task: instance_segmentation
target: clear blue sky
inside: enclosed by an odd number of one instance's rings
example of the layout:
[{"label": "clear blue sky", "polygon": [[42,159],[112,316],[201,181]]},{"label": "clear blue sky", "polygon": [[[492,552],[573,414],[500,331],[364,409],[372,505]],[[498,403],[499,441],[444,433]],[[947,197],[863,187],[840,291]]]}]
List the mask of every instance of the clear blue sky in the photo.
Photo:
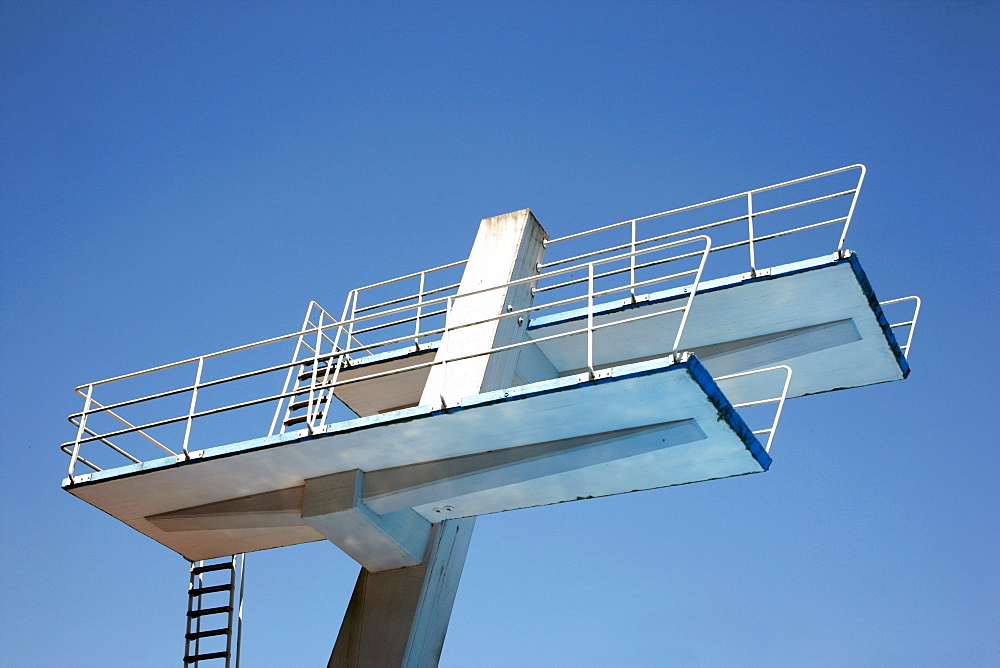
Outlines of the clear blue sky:
[{"label": "clear blue sky", "polygon": [[[926,299],[906,381],[790,401],[772,452],[774,466],[761,475],[484,517],[477,527],[442,658],[442,666],[1000,666],[1000,445],[997,438],[997,143],[1000,8],[989,2],[422,3],[0,2],[0,199],[2,302],[2,591],[0,605],[0,663],[4,666],[176,666],[182,653],[187,569],[184,559],[59,489],[67,461],[56,447],[74,435],[64,416],[82,407],[71,389],[79,384],[291,331],[310,299],[337,305],[354,286],[465,257],[480,218],[530,206],[551,234],[563,234],[861,161],[870,168],[847,246],[858,251],[881,299],[919,293]],[[325,665],[358,569],[330,543],[317,543],[250,555],[247,586],[244,666]]]}]

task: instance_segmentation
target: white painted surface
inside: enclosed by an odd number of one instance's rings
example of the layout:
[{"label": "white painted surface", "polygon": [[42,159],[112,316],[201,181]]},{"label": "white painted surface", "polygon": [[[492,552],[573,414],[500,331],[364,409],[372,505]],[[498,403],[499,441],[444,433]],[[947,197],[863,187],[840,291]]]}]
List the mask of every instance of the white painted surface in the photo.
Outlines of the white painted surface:
[{"label": "white painted surface", "polygon": [[[378,471],[497,451],[495,464],[503,462],[505,450],[569,439],[585,441],[590,435],[693,420],[706,438],[656,449],[632,439],[663,438],[655,429],[609,440],[609,458],[617,451],[620,457],[578,470],[563,462],[564,470],[543,470],[553,462],[523,462],[543,477],[521,482],[510,476],[492,500],[487,491],[453,504],[454,512],[438,512],[434,503],[416,508],[429,521],[540,504],[719,477],[753,471],[754,462],[742,460],[745,445],[717,418],[717,411],[687,372],[666,370],[597,383],[566,379],[545,383],[564,389],[436,413],[416,410],[383,416],[376,426],[348,429],[343,425],[330,425],[328,433],[269,446],[208,452],[200,459],[131,476],[73,488],[69,490],[151,537],[192,559],[201,555],[233,553],[259,545],[258,549],[319,539],[323,536],[307,525],[215,530],[167,531],[146,517],[183,509],[190,522],[191,507],[303,486],[307,479],[358,469],[374,474]],[[506,476],[528,475],[511,467]],[[273,514],[263,513],[269,525]],[[575,456],[584,457],[585,446]]]},{"label": "white painted surface", "polygon": [[305,480],[301,516],[302,520],[340,548],[368,570],[374,572],[417,565],[422,561],[431,529],[430,523],[409,508],[383,514],[373,511],[362,499],[364,473],[359,470],[353,470]]},{"label": "white painted surface", "polygon": [[[694,352],[715,377],[783,364],[793,368],[790,397],[902,379],[901,368],[850,265],[827,256],[801,263],[807,270],[782,275],[782,268],[771,269],[773,278],[761,281],[722,279],[711,283],[728,286],[696,295],[681,344],[682,349]],[[668,355],[681,316],[676,312],[597,330],[594,342],[596,367],[602,368]],[[583,333],[524,347],[519,351],[513,385],[580,373],[586,366],[586,338]],[[386,396],[370,404],[383,408],[418,404],[419,396],[414,382],[395,382],[393,376],[360,383],[349,391],[371,397]],[[630,308],[594,317],[597,325],[671,309],[676,301],[657,303],[641,302]],[[578,319],[526,330],[528,338],[538,338],[581,328],[586,324]],[[418,363],[414,356],[393,360],[394,365]],[[370,366],[369,372],[391,368],[388,363]],[[744,392],[748,397],[754,386],[744,385]]]}]

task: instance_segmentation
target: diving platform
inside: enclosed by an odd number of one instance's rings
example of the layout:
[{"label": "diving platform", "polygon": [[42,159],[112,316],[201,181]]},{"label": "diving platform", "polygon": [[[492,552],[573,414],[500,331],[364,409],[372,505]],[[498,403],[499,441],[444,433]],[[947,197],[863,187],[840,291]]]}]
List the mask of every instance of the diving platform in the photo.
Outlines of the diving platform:
[{"label": "diving platform", "polygon": [[[909,364],[855,252],[847,251],[743,274],[701,282],[681,340],[682,348],[694,352],[714,377],[782,365],[791,367],[793,375],[788,397],[796,397],[899,380],[909,375]],[[673,335],[680,325],[681,311],[668,309],[689,297],[684,288],[674,288],[594,305],[594,327],[603,328],[594,333],[595,368],[606,368],[665,356],[672,351]],[[372,415],[417,403],[430,369],[420,364],[433,360],[440,341],[434,340],[357,359],[341,371],[341,379],[377,376],[337,388],[334,394],[358,415]],[[541,341],[520,351],[515,377],[535,381],[577,375],[587,370],[585,325],[588,308],[577,308],[529,319],[526,338]],[[390,384],[376,374],[399,368],[413,368]]]},{"label": "diving platform", "polygon": [[445,409],[423,406],[327,425],[311,433],[306,429],[190,453],[187,459],[171,457],[90,474],[67,488],[72,493],[192,561],[324,539],[303,515],[308,483],[333,475],[361,470],[360,501],[378,516],[411,511],[428,525],[443,520],[761,472],[770,466],[770,456],[696,357],[682,354],[678,360],[667,358],[614,367],[593,380],[583,374],[465,397],[457,406]]},{"label": "diving platform", "polygon": [[[330,665],[433,665],[439,654],[476,516],[763,472],[771,466],[770,450],[786,399],[904,379],[920,305],[918,297],[879,301],[856,254],[844,247],[865,167],[852,166],[552,239],[528,209],[482,220],[469,259],[351,290],[338,317],[311,301],[298,331],[80,386],[83,410],[70,416],[77,438],[60,446],[70,459],[63,489],[192,561],[327,539],[363,566]],[[818,250],[801,238],[825,229],[839,231],[838,242]],[[664,224],[693,213],[709,217],[683,229]],[[896,323],[885,315],[906,301],[913,310]],[[563,253],[543,262],[553,245]]]}]

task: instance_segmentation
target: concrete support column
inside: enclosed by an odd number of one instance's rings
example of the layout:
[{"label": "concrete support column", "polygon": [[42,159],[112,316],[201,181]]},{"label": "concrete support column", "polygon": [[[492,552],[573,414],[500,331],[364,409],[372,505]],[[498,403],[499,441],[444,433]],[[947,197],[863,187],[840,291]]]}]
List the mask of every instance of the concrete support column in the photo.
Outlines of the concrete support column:
[{"label": "concrete support column", "polygon": [[[443,521],[432,526],[423,561],[419,565],[375,572],[362,568],[328,665],[332,667],[357,666],[385,667],[392,666],[424,667],[438,664],[473,529],[475,518]],[[457,295],[468,294],[536,274],[544,253],[545,231],[528,209],[482,220]],[[531,305],[530,285],[524,284],[456,299],[448,321],[449,334],[438,351],[436,360],[442,361],[522,340],[525,326],[514,317],[467,327],[460,326]],[[466,396],[512,386],[519,350],[446,363],[432,369],[422,394],[421,405],[450,405]]]}]

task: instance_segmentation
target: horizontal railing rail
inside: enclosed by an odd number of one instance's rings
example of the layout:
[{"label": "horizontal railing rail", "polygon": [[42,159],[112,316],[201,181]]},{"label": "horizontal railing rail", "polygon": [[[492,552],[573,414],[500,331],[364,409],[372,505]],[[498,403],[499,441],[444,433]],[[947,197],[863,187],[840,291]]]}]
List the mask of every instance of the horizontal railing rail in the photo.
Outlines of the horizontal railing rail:
[{"label": "horizontal railing rail", "polygon": [[906,339],[906,343],[900,345],[904,358],[908,358],[921,307],[921,299],[917,296],[908,296],[904,297],[880,302],[880,306],[885,306],[904,303],[910,301],[914,302],[914,306],[912,314],[908,320],[890,324],[890,329],[894,331],[899,328],[908,327]]},{"label": "horizontal railing rail", "polygon": [[[127,434],[139,434],[177,458],[190,457],[189,447],[194,421],[208,416],[270,402],[278,402],[271,428],[272,434],[285,401],[304,394],[303,388],[289,385],[296,368],[311,363],[310,404],[314,399],[312,389],[331,391],[342,386],[438,365],[444,366],[445,386],[447,390],[447,364],[475,357],[502,352],[552,339],[581,335],[586,335],[586,364],[589,374],[595,374],[594,333],[606,327],[673,312],[681,314],[672,349],[676,353],[712,244],[706,234],[634,250],[574,266],[563,267],[495,286],[461,294],[439,296],[402,307],[396,300],[381,311],[359,313],[356,307],[358,291],[353,291],[344,310],[354,316],[338,321],[312,301],[300,331],[81,386],[77,390],[84,399],[84,410],[69,417],[77,429],[77,439],[60,447],[70,455],[69,477],[72,482],[77,462],[99,472],[99,466],[81,454],[81,446],[99,441],[135,464],[141,460],[108,440]],[[445,325],[417,333],[423,337],[440,335],[443,354],[434,360],[342,379],[339,372],[357,363],[350,356],[414,339],[412,333],[363,344],[355,335],[358,325],[391,315],[422,310],[435,304],[444,304]],[[505,345],[465,355],[448,355],[448,341],[458,330],[508,318],[528,319],[530,314],[583,302],[588,314],[584,325],[561,333]],[[507,311],[497,315],[458,324],[450,321],[456,302],[493,291],[535,285],[539,279],[556,277],[583,269],[587,272],[585,293]],[[635,288],[683,280],[687,296],[682,305],[610,323],[595,323],[595,299],[618,293],[634,293]],[[122,401],[98,403],[94,396],[95,390],[115,382],[184,366],[194,366],[194,383]],[[217,357],[296,339],[296,349],[290,361],[206,381],[205,364]],[[259,396],[211,408],[198,409],[199,393],[207,389],[284,370],[286,382],[281,393]],[[697,267],[640,280],[631,279],[609,287],[595,283],[623,274],[624,270],[598,271],[605,265],[634,260],[636,256],[670,252],[694,244],[701,246],[697,252],[682,252],[641,265],[652,267],[697,257]],[[186,394],[190,396],[187,412],[135,425],[114,412],[119,409]],[[181,452],[175,452],[147,434],[151,429],[184,422]],[[126,426],[101,433],[86,424],[95,415],[109,415]],[[337,360],[320,373],[319,362]],[[320,427],[310,414],[308,428]],[[323,341],[331,347],[324,353]]]},{"label": "horizontal railing rail", "polygon": [[767,433],[767,440],[764,446],[765,452],[769,452],[781,415],[788,392],[792,376],[792,369],[786,365],[775,366],[716,377],[716,382],[723,382],[738,378],[744,378],[769,373],[784,372],[785,376],[780,394],[756,400],[734,403],[732,407],[736,409],[773,404],[777,404],[775,412],[769,428],[752,430],[756,437]]},{"label": "horizontal railing rail", "polygon": [[[96,471],[99,465],[81,455],[81,446],[99,442],[133,464],[140,459],[108,439],[133,434],[171,456],[187,458],[195,419],[268,402],[276,402],[270,433],[274,433],[284,406],[304,393],[295,380],[309,364],[312,387],[334,388],[466,359],[447,355],[447,340],[456,330],[490,321],[456,324],[448,322],[456,301],[483,291],[458,295],[459,284],[450,277],[468,262],[462,260],[350,290],[339,321],[312,301],[299,331],[79,386],[75,390],[84,400],[83,410],[68,417],[77,430],[76,440],[59,446],[70,456],[70,479],[77,462]],[[526,318],[541,311],[586,302],[586,325],[551,337],[585,335],[587,339],[586,366],[594,374],[594,333],[614,324],[595,322],[595,299],[627,290],[634,302],[637,290],[668,281],[693,280],[685,305],[615,321],[619,324],[671,312],[682,313],[673,348],[676,352],[708,254],[746,246],[750,275],[758,272],[758,249],[762,243],[829,226],[841,225],[837,250],[842,250],[866,171],[864,165],[857,164],[544,241],[549,249],[602,232],[628,228],[627,239],[540,263],[535,276],[485,290],[509,288],[528,282],[533,295],[585,286],[585,295],[573,295],[505,313],[494,318]],[[357,364],[356,355],[370,356],[408,341],[420,346],[439,337],[444,353],[437,359],[390,370],[341,378],[341,371]],[[207,380],[206,369],[217,358],[283,343],[295,341],[291,360]],[[282,392],[199,410],[200,393],[273,373],[285,374]],[[193,382],[165,390],[141,392],[138,398],[99,402],[94,393],[114,384],[187,367],[193,370]],[[798,193],[794,201],[758,206],[768,192],[796,194],[795,187],[819,180],[857,170],[859,178],[853,187],[838,186],[825,192]],[[639,225],[681,220],[682,215],[745,200],[747,213],[731,213],[682,229],[639,229]],[[188,408],[183,414],[151,421],[126,418],[120,411],[155,401],[176,401],[188,396]],[[180,447],[169,447],[149,433],[150,429],[185,422]],[[761,233],[761,222],[790,212],[827,211],[814,219],[803,214],[791,225]],[[901,351],[908,356],[920,307],[918,297],[883,302],[884,306],[914,299],[914,316],[892,325],[893,330],[910,327]],[[647,279],[638,276],[667,264],[701,256],[696,271],[677,271]],[[740,229],[743,236],[713,244],[705,233]],[[99,415],[118,423],[118,429],[95,429],[87,420]],[[548,340],[544,336],[476,354],[489,354]],[[322,424],[326,414],[313,414],[314,394],[310,391],[308,425]],[[673,249],[701,239],[706,248],[675,254]],[[849,199],[846,212],[830,211],[823,203]],[[628,274],[624,287],[597,285]],[[673,253],[667,258],[647,255],[669,249]],[[326,360],[336,360],[321,371],[319,365]]]},{"label": "horizontal railing rail", "polygon": [[[722,227],[745,223],[747,236],[739,241],[714,245],[713,253],[747,245],[750,272],[757,273],[757,245],[763,242],[831,225],[843,224],[836,249],[842,251],[866,171],[865,165],[856,164],[803,177],[699,203],[639,217],[548,240],[545,242],[547,247],[604,232],[626,227],[630,228],[630,239],[616,244],[540,263],[540,270],[575,262],[624,249],[635,249],[643,245],[677,237],[682,237]],[[841,174],[858,169],[858,180],[855,186],[777,206],[754,210],[754,196]],[[771,233],[758,236],[753,225],[763,217],[846,197],[851,200],[845,214]],[[640,238],[638,224],[659,220],[741,199],[746,199],[747,213],[736,216],[731,216],[697,225]]]}]

